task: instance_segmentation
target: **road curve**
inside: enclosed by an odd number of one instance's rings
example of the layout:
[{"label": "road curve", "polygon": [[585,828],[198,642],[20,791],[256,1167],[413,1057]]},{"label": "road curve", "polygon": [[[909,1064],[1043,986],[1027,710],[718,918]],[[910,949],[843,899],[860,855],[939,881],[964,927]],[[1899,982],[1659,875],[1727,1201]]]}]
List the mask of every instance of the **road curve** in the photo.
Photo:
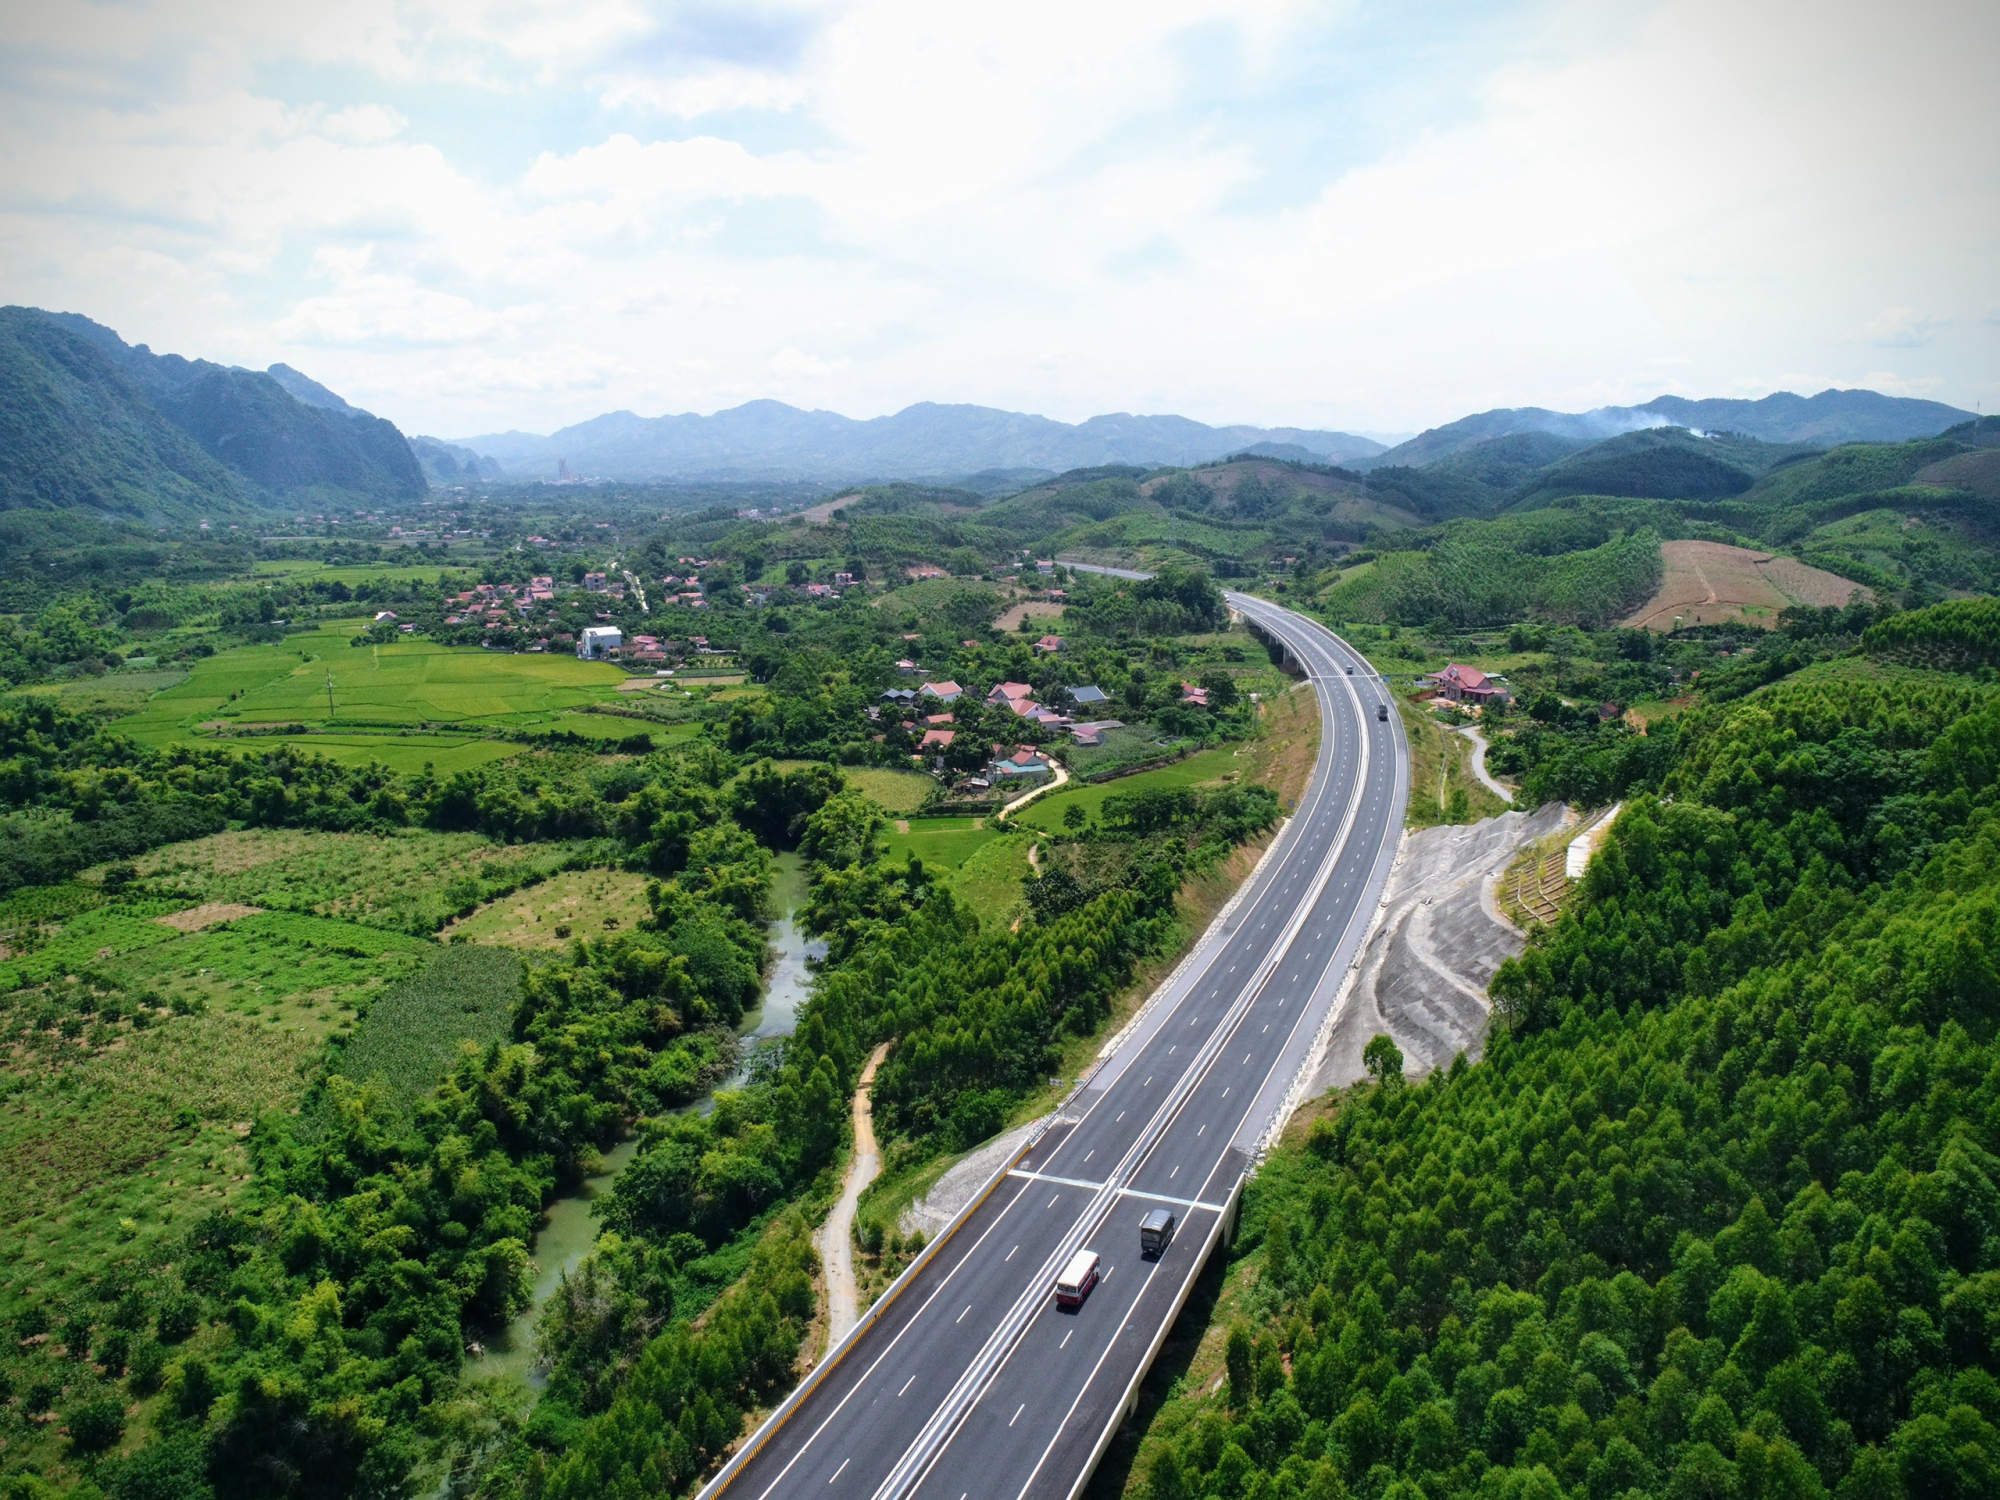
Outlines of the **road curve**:
[{"label": "road curve", "polygon": [[[1323,719],[1319,758],[1299,806],[1237,904],[1149,1006],[1129,1036],[841,1342],[702,1492],[735,1500],[959,1500],[1073,1496],[1088,1478],[1208,1255],[1232,1228],[1237,1196],[1271,1128],[1284,1112],[1378,905],[1399,838],[1408,791],[1408,756],[1398,714],[1376,718],[1388,692],[1358,655],[1317,623],[1261,599],[1231,593],[1228,600],[1311,677]],[[1056,1269],[1079,1246],[1101,1254],[1103,1280],[1078,1312],[1058,1311],[1050,1295]],[[1163,1204],[1180,1216],[1175,1242],[1155,1261],[1140,1257],[1137,1220]]]}]

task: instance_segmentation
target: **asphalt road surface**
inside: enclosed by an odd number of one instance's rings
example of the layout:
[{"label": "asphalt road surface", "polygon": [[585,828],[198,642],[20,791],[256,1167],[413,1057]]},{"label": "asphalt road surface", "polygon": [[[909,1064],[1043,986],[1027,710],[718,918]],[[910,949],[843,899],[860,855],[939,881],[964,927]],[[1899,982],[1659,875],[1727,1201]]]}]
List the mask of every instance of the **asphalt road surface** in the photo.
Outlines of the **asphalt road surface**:
[{"label": "asphalt road surface", "polygon": [[[1135,1030],[1019,1158],[996,1178],[703,1492],[736,1500],[1007,1499],[1072,1496],[1089,1476],[1208,1255],[1230,1227],[1236,1198],[1260,1143],[1292,1092],[1376,909],[1395,852],[1408,790],[1407,752],[1398,714],[1376,719],[1387,692],[1358,656],[1319,625],[1258,599],[1230,594],[1230,604],[1285,645],[1314,682],[1323,724],[1318,762],[1298,809],[1231,916],[1148,1008]],[[1079,1246],[1099,1252],[1102,1279],[1078,1311],[1055,1307],[1054,1276]],[[1138,1220],[1163,1205],[1180,1219],[1173,1243],[1157,1260],[1141,1257]]]}]

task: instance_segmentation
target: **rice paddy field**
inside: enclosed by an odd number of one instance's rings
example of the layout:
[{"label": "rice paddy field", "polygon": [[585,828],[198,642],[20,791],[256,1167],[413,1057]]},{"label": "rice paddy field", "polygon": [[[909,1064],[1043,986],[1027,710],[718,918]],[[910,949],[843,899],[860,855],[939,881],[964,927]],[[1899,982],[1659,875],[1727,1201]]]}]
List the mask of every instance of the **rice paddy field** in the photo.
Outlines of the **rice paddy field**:
[{"label": "rice paddy field", "polygon": [[[353,646],[357,622],[338,622],[276,642],[232,648],[197,663],[185,680],[154,694],[137,713],[119,722],[120,730],[150,744],[204,738],[222,726],[272,724],[372,728],[387,726],[533,729],[570,717],[568,710],[613,698],[626,675],[614,665],[552,653],[518,654],[445,646],[422,640]],[[329,711],[328,678],[332,679],[332,705]]]}]

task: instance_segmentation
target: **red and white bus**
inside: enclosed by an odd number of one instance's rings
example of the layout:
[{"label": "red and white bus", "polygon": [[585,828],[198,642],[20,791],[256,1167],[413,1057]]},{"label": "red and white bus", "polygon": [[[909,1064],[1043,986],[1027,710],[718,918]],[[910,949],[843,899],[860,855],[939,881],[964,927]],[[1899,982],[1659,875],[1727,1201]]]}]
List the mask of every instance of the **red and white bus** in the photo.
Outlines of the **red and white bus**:
[{"label": "red and white bus", "polygon": [[1057,1278],[1055,1290],[1055,1299],[1058,1306],[1067,1309],[1079,1309],[1098,1281],[1100,1259],[1097,1253],[1088,1249],[1078,1249]]}]

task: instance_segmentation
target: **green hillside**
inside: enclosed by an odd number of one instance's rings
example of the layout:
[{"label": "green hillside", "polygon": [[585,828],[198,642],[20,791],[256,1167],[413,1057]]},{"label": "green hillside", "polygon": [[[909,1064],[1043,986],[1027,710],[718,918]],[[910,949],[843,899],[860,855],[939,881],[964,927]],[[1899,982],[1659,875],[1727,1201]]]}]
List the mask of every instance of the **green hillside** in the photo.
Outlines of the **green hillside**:
[{"label": "green hillside", "polygon": [[0,474],[0,509],[87,509],[134,515],[157,513],[184,515],[241,511],[250,505],[250,487],[160,413],[104,349],[32,309],[0,308],[0,444],[10,457]]},{"label": "green hillside", "polygon": [[0,310],[0,426],[11,458],[0,491],[4,508],[87,509],[170,520],[240,513],[259,503],[306,504],[347,497],[381,500],[419,498],[428,489],[416,458],[394,424],[350,408],[302,402],[272,375],[154,353],[81,316],[10,306]]}]

